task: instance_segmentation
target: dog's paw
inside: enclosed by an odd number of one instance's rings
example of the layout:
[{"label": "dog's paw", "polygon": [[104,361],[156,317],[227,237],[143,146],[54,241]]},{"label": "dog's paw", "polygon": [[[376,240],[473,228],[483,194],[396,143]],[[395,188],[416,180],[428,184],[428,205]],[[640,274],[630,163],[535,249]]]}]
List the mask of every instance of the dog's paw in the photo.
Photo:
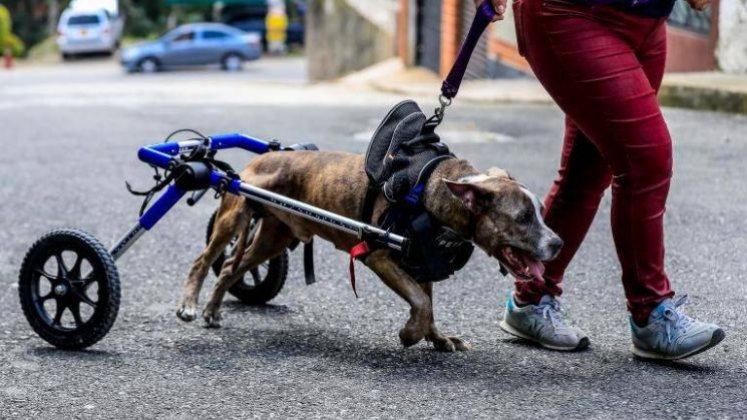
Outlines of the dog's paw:
[{"label": "dog's paw", "polygon": [[469,343],[458,337],[450,336],[452,337],[448,337],[448,338],[454,345],[457,351],[468,351],[472,350],[472,346]]},{"label": "dog's paw", "polygon": [[465,341],[457,337],[441,337],[429,339],[434,343],[434,348],[438,351],[446,352],[467,351],[471,350],[471,346]]},{"label": "dog's paw", "polygon": [[197,311],[195,306],[186,304],[183,304],[177,309],[176,314],[179,319],[185,322],[190,322],[195,320],[197,316]]},{"label": "dog's paw", "polygon": [[399,336],[401,344],[405,347],[410,347],[418,343],[424,338],[424,334],[418,331],[406,328],[404,328],[399,331]]},{"label": "dog's paw", "polygon": [[220,328],[221,326],[222,316],[219,310],[205,310],[204,312],[203,310],[204,328]]}]

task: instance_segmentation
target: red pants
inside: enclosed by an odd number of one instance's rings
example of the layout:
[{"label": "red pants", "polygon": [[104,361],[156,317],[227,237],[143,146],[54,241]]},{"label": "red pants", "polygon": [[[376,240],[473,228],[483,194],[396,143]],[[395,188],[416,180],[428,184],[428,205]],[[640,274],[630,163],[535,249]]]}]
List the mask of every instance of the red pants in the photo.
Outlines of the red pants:
[{"label": "red pants", "polygon": [[530,64],[537,77],[566,115],[566,130],[559,175],[545,200],[546,222],[566,243],[557,260],[548,263],[544,281],[516,281],[516,295],[522,301],[537,302],[543,294],[560,295],[563,274],[586,234],[606,189],[612,184],[612,232],[622,271],[622,278],[629,308],[636,322],[645,325],[652,308],[674,294],[664,269],[664,244],[663,219],[672,171],[672,142],[656,97],[663,76],[666,53],[666,20],[632,15],[610,6],[592,6],[575,4],[568,0],[515,0],[514,7],[519,48]]}]

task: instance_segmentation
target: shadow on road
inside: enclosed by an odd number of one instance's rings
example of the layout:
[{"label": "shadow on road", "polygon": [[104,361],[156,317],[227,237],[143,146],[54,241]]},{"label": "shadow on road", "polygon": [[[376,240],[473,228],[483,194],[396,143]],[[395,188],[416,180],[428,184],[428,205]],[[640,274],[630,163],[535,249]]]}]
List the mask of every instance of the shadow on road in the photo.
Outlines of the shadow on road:
[{"label": "shadow on road", "polygon": [[90,349],[82,350],[65,350],[52,347],[35,347],[29,350],[29,353],[39,358],[57,361],[82,361],[96,362],[109,361],[120,358],[121,354],[114,352]]}]

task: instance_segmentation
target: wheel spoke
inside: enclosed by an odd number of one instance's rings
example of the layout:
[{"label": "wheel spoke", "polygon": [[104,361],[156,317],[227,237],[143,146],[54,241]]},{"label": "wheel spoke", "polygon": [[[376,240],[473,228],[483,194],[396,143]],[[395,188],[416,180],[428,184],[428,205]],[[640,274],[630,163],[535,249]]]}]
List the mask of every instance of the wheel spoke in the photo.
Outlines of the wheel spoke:
[{"label": "wheel spoke", "polygon": [[80,315],[80,303],[78,302],[69,306],[70,312],[72,313],[76,327],[80,327],[83,323],[83,322]]},{"label": "wheel spoke", "polygon": [[61,326],[61,319],[63,314],[66,307],[61,305],[59,300],[57,300],[56,311],[53,321],[52,325]]},{"label": "wheel spoke", "polygon": [[83,259],[79,254],[76,254],[76,260],[72,268],[68,271],[71,276],[73,281],[74,280],[80,279],[81,275],[81,266]]},{"label": "wheel spoke", "polygon": [[43,296],[39,296],[37,299],[38,302],[44,302],[54,297],[54,291],[52,288],[47,294]]},{"label": "wheel spoke", "polygon": [[54,255],[58,268],[58,278],[62,278],[66,277],[67,273],[68,273],[65,266],[62,256],[62,250]]},{"label": "wheel spoke", "polygon": [[77,297],[79,298],[80,302],[86,303],[88,305],[94,308],[96,308],[97,302],[92,301],[86,294],[84,289],[80,289],[75,292]]},{"label": "wheel spoke", "polygon": [[94,274],[96,274],[92,272],[87,276],[83,279],[80,288],[82,290],[86,290],[90,285],[96,281]]},{"label": "wheel spoke", "polygon": [[255,287],[256,286],[261,282],[261,280],[260,274],[258,268],[255,267],[255,268],[250,269],[250,272],[252,276],[254,283]]},{"label": "wheel spoke", "polygon": [[58,280],[58,278],[48,273],[42,269],[38,268],[34,270],[37,274],[49,280],[53,280],[54,281]]}]

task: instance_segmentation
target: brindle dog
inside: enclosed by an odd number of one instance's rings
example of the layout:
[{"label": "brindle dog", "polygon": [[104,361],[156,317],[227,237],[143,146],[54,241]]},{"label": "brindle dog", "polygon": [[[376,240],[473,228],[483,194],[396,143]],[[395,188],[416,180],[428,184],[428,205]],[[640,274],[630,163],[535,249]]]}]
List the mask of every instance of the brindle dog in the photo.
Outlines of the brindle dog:
[{"label": "brindle dog", "polygon": [[[517,278],[530,278],[542,275],[542,262],[554,258],[562,245],[561,239],[544,224],[539,200],[504,170],[493,168],[482,174],[464,160],[450,159],[439,164],[429,179],[424,198],[424,206],[434,217],[496,258]],[[364,168],[364,156],[345,153],[296,151],[265,154],[253,160],[241,174],[243,182],[290,197],[350,218],[360,218],[368,181]],[[359,242],[354,236],[271,207],[265,207],[254,239],[245,250],[240,245],[233,257],[227,260],[202,314],[208,327],[219,327],[221,318],[220,306],[227,290],[249,270],[261,263],[276,256],[297,240],[308,242],[316,235],[333,243],[339,250],[348,251]],[[470,346],[460,338],[446,336],[436,328],[432,311],[432,283],[416,283],[400,266],[397,254],[387,249],[378,249],[369,254],[364,263],[411,306],[410,318],[398,334],[403,346],[411,346],[424,339],[433,343],[436,349],[449,352],[470,350]],[[245,244],[253,211],[244,197],[226,195],[222,201],[209,244],[195,262],[184,287],[184,293],[176,315],[185,322],[196,319],[198,295],[211,265],[234,237],[239,236],[238,244]],[[382,194],[375,202],[373,220],[377,220],[388,204]]]}]

